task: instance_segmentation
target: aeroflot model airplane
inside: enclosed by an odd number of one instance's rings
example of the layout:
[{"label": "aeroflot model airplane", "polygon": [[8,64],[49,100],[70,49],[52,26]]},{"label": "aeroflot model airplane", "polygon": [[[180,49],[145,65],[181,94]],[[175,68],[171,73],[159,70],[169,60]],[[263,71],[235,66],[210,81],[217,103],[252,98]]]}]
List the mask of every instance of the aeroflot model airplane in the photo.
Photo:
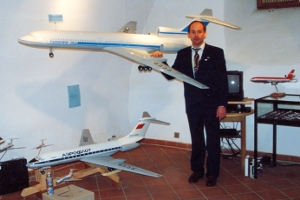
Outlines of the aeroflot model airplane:
[{"label": "aeroflot model airplane", "polygon": [[272,83],[270,84],[275,85],[279,83],[292,82],[297,82],[297,78],[296,80],[294,73],[295,69],[291,70],[289,74],[286,76],[282,77],[266,76],[256,76],[251,78],[250,80],[253,82],[268,83]]},{"label": "aeroflot model airplane", "polygon": [[[50,50],[49,55],[52,59],[53,55],[53,49],[79,49],[86,50],[103,51],[115,54],[140,64],[139,70],[151,70],[152,68],[157,71],[163,72],[185,82],[202,89],[208,89],[208,87],[181,73],[162,63],[168,59],[164,58],[154,58],[149,55],[149,53],[159,50],[165,53],[172,53],[191,45],[190,40],[186,37],[188,25],[181,29],[177,29],[164,27],[159,27],[156,33],[147,35],[143,34],[136,34],[136,22],[130,21],[117,32],[113,33],[88,32],[80,31],[54,31],[44,30],[31,32],[29,35],[19,38],[18,42],[29,47],[46,48]],[[192,18],[194,20],[203,21],[206,25],[210,22],[214,23],[235,29],[240,29],[240,27],[222,21],[212,16],[212,10],[206,9],[199,15],[189,15],[188,18]],[[183,38],[182,35],[186,35]]]},{"label": "aeroflot model airplane", "polygon": [[41,173],[44,173],[44,169],[50,168],[52,166],[76,161],[80,161],[84,162],[108,167],[109,170],[123,170],[154,177],[159,177],[162,175],[143,169],[139,168],[129,164],[125,163],[125,159],[115,159],[109,156],[119,151],[126,151],[134,149],[140,145],[137,142],[143,139],[150,124],[151,123],[156,123],[160,124],[169,125],[169,123],[157,120],[153,118],[146,112],[144,112],[142,117],[137,125],[130,134],[124,137],[104,143],[100,143],[98,144],[94,143],[92,138],[88,129],[84,129],[82,133],[82,137],[80,142],[80,146],[76,148],[49,153],[39,155],[27,163],[27,168],[37,169],[41,168]]}]

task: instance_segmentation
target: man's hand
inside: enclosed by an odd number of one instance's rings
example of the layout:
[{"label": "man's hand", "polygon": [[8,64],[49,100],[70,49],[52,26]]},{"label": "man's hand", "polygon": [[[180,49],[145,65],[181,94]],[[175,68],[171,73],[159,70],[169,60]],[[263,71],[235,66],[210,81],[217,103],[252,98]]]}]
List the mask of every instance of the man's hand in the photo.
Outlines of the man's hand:
[{"label": "man's hand", "polygon": [[158,51],[153,52],[155,53],[150,54],[151,57],[156,57],[154,58],[162,57],[163,57],[163,56],[162,52]]},{"label": "man's hand", "polygon": [[217,116],[219,118],[219,122],[220,121],[226,117],[226,108],[223,106],[218,106],[216,114],[216,118]]}]

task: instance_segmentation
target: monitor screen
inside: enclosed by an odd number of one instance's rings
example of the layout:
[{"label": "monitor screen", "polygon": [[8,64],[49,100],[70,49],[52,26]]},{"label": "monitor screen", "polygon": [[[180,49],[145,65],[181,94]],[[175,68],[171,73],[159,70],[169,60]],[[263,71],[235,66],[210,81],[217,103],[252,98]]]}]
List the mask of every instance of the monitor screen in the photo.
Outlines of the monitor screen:
[{"label": "monitor screen", "polygon": [[237,70],[235,71],[227,71],[228,85],[228,101],[239,101],[243,100],[244,96],[243,83],[243,72],[241,71],[237,71]]},{"label": "monitor screen", "polygon": [[228,75],[228,85],[229,93],[238,93],[240,88],[240,80],[239,75]]}]

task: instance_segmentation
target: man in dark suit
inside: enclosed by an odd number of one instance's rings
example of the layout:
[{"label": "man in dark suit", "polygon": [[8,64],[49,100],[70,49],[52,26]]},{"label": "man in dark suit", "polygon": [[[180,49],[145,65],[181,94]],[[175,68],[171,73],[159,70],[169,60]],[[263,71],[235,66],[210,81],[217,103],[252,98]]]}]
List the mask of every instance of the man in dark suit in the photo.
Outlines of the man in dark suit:
[{"label": "man in dark suit", "polygon": [[[206,159],[206,186],[211,187],[216,185],[220,167],[220,139],[219,135],[220,127],[220,121],[226,117],[226,108],[228,100],[228,86],[225,59],[223,50],[205,43],[204,40],[206,37],[206,27],[202,22],[194,21],[189,25],[188,36],[192,42],[192,46],[178,51],[176,59],[172,67],[184,74],[193,78],[209,87],[209,89],[201,89],[184,82],[184,92],[186,107],[186,111],[188,119],[192,142],[191,166],[192,174],[189,178],[189,183],[195,183],[204,176],[205,172],[204,169],[205,157]],[[160,52],[155,52],[152,56],[157,57],[162,56]],[[168,80],[175,78],[165,74],[164,74],[164,75]],[[206,142],[205,144],[204,127],[206,131]],[[200,55],[195,57],[196,51]]]}]

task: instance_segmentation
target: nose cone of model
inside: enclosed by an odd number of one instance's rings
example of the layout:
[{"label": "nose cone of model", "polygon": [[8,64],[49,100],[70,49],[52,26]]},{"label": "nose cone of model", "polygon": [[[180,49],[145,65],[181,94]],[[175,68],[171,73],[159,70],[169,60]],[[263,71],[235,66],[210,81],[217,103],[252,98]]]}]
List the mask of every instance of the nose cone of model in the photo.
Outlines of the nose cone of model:
[{"label": "nose cone of model", "polygon": [[31,38],[33,38],[28,35],[27,35],[25,36],[24,36],[18,39],[18,42],[23,45],[29,46],[29,45],[31,41]]}]

